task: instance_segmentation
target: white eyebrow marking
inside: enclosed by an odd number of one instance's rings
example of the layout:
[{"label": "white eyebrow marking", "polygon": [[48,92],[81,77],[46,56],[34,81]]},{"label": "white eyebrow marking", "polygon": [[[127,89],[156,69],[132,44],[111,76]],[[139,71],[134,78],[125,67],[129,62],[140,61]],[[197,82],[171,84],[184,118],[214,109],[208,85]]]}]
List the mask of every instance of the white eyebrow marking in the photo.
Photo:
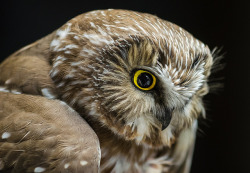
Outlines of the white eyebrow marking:
[{"label": "white eyebrow marking", "polygon": [[4,132],[1,137],[3,138],[1,139],[6,139],[10,137],[12,135],[8,132]]}]

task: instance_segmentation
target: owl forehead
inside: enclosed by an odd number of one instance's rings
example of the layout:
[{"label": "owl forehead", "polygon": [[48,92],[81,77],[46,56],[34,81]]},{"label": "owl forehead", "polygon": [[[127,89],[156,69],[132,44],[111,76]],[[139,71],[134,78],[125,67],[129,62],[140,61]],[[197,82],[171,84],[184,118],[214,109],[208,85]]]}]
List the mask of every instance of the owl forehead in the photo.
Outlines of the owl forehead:
[{"label": "owl forehead", "polygon": [[165,52],[170,52],[176,54],[176,57],[180,58],[191,50],[195,51],[202,52],[206,50],[205,45],[191,35],[180,27],[167,21],[161,19],[155,16],[148,14],[129,11],[123,10],[100,10],[83,14],[73,19],[68,22],[57,31],[57,35],[59,38],[59,40],[63,40],[64,42],[76,40],[81,40],[81,43],[85,45],[87,44],[98,47],[101,46],[114,43],[117,39],[126,39],[134,35],[151,39],[154,43],[158,47],[160,51]]}]

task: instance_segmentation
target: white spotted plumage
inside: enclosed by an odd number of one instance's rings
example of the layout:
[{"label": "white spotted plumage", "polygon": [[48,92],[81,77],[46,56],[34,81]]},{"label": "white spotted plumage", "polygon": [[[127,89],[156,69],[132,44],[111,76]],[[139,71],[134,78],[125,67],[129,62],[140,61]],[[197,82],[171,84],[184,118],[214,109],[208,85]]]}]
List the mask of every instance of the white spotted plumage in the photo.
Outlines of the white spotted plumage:
[{"label": "white spotted plumage", "polygon": [[[183,29],[176,25],[149,14],[123,10],[109,10],[92,11],[75,17],[50,35],[34,44],[44,46],[36,51],[44,53],[43,59],[47,64],[47,77],[51,85],[42,83],[37,93],[51,101],[58,99],[63,101],[61,106],[70,106],[70,113],[77,113],[85,119],[97,135],[100,141],[100,146],[97,150],[98,156],[96,160],[98,169],[102,172],[112,172],[116,173],[123,172],[167,172],[172,173],[177,172],[178,168],[183,167],[181,172],[186,173],[190,168],[192,153],[197,125],[197,118],[205,113],[202,101],[202,97],[208,92],[207,82],[213,62],[212,56],[208,47]],[[69,154],[73,152],[78,158],[77,163],[69,160],[60,163],[59,167],[64,170],[89,168],[92,164],[87,159],[79,157],[89,152],[74,153],[78,145],[75,138],[72,142],[77,146],[65,146],[63,153]],[[133,76],[137,69],[147,71],[156,78],[156,86],[148,92],[139,89],[134,83]],[[8,84],[7,80],[4,85],[0,85],[0,92],[9,92],[23,94],[29,94],[26,90],[22,91],[7,88]],[[39,172],[47,171],[50,167],[36,166],[34,172]],[[24,54],[37,47],[28,46],[17,54]],[[27,131],[23,135],[26,139],[33,131]],[[9,138],[6,134],[1,137],[5,139]]]}]

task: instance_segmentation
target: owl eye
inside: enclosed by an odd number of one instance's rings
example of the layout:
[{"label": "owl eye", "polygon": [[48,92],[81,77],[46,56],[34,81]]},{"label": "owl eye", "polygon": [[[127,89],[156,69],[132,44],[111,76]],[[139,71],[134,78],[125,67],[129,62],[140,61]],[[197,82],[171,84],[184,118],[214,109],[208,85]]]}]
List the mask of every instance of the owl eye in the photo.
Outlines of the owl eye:
[{"label": "owl eye", "polygon": [[146,90],[147,91],[153,89],[156,83],[156,77],[154,75],[147,71],[143,70],[137,70],[134,74],[133,81],[135,85],[135,86],[142,90]]}]

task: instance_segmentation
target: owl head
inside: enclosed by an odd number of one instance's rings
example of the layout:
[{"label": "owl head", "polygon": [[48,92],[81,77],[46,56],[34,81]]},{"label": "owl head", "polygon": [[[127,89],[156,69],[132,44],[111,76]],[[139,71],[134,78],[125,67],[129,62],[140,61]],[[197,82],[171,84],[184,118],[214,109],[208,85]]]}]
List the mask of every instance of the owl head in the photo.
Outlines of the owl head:
[{"label": "owl head", "polygon": [[69,21],[55,32],[50,46],[52,67],[50,75],[60,92],[60,97],[81,114],[91,125],[96,131],[105,129],[125,140],[135,142],[139,145],[145,145],[151,147],[171,146],[181,130],[190,126],[199,115],[204,115],[204,110],[201,98],[208,92],[207,82],[213,61],[209,48],[186,31],[176,25],[149,14],[120,10],[100,10],[83,14]]}]

